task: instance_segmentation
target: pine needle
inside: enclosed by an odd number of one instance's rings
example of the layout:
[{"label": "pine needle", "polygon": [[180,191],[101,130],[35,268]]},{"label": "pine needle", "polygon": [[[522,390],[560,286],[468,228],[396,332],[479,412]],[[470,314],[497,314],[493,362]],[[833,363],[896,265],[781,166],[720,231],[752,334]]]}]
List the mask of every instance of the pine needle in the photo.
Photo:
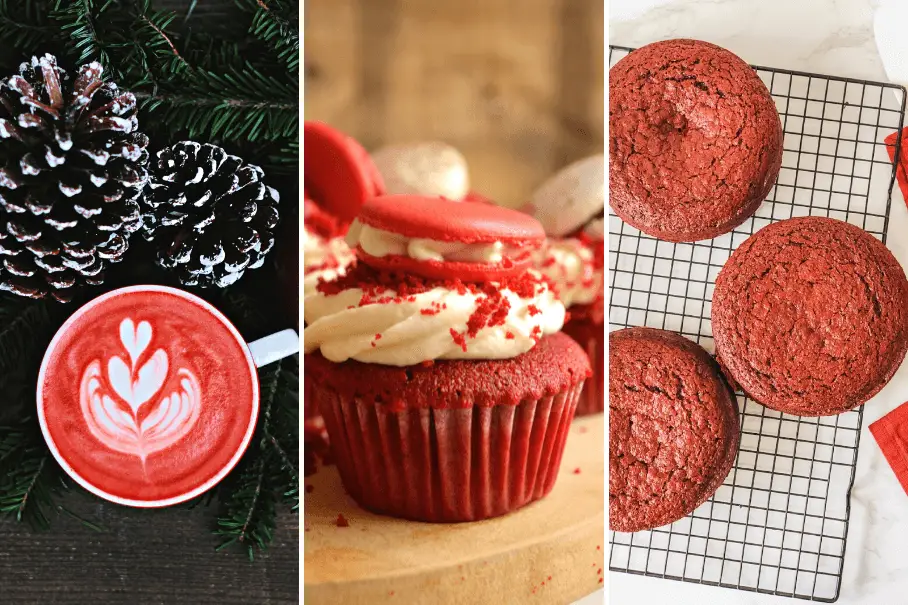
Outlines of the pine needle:
[{"label": "pine needle", "polygon": [[14,425],[0,427],[0,513],[8,515],[19,521],[28,523],[32,528],[41,530],[49,528],[52,514],[58,510],[55,499],[66,486],[60,470],[43,441],[35,418],[27,418]]}]

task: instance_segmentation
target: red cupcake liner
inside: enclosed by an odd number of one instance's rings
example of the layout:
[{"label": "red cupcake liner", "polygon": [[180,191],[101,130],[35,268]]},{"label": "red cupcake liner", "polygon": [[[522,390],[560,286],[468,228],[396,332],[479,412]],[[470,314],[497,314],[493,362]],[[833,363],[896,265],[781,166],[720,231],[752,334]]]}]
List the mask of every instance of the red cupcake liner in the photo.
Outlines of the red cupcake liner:
[{"label": "red cupcake liner", "polygon": [[582,381],[561,394],[517,404],[459,409],[412,409],[394,412],[381,402],[345,399],[330,389],[314,384],[310,394],[324,417],[336,464],[347,492],[364,508],[380,514],[427,522],[464,522],[504,515],[548,494],[555,484],[567,436],[583,385]]},{"label": "red cupcake liner", "polygon": [[604,364],[605,360],[604,345],[605,338],[602,324],[580,319],[571,319],[563,326],[562,331],[576,341],[588,355],[592,370],[592,376],[586,383],[580,397],[575,415],[576,417],[600,413],[604,411],[605,402],[604,379]]},{"label": "red cupcake liner", "polygon": [[311,383],[307,380],[303,380],[303,400],[304,420],[307,420],[319,417],[320,415],[316,406],[311,401]]}]

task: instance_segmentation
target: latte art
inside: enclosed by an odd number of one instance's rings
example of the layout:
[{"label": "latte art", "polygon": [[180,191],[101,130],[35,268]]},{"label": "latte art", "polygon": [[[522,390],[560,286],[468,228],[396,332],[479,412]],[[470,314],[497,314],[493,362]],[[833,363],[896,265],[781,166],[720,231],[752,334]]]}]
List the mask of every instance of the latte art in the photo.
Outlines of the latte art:
[{"label": "latte art", "polygon": [[80,390],[80,403],[84,419],[92,435],[110,449],[139,457],[144,463],[148,455],[171,446],[187,435],[199,417],[201,406],[201,388],[198,380],[190,370],[182,367],[175,371],[176,384],[170,393],[163,392],[171,370],[167,353],[162,349],[157,349],[143,363],[139,363],[152,340],[153,330],[150,322],[142,321],[136,326],[131,318],[125,318],[120,325],[120,340],[128,356],[128,362],[116,354],[106,362],[106,375],[102,372],[103,365],[101,360],[92,361],[83,373]]}]

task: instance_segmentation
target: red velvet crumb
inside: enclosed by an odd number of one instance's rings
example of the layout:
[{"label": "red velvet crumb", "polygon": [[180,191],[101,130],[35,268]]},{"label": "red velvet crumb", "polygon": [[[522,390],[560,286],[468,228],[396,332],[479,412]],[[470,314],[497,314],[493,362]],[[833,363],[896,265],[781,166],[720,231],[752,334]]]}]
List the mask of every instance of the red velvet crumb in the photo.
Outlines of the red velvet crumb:
[{"label": "red velvet crumb", "polygon": [[349,521],[342,515],[344,514],[339,514],[337,518],[335,523],[337,527],[346,528],[344,527],[349,527]]},{"label": "red velvet crumb", "polygon": [[541,327],[537,325],[533,327],[530,335],[537,344],[542,337],[542,332]]},{"label": "red velvet crumb", "polygon": [[505,335],[505,338],[509,340],[511,340],[515,339],[515,335],[510,331],[507,331]]},{"label": "red velvet crumb", "polygon": [[542,313],[542,311],[534,304],[530,304],[527,308],[528,312],[531,317]]},{"label": "red velvet crumb", "polygon": [[467,347],[466,340],[464,335],[458,332],[452,327],[449,331],[454,341],[457,345],[461,347],[462,351],[467,352]]},{"label": "red velvet crumb", "polygon": [[[463,351],[467,351],[467,339],[476,337],[483,328],[504,325],[511,308],[510,302],[502,290],[510,290],[523,299],[529,299],[552,287],[551,280],[528,272],[518,276],[502,278],[495,282],[465,283],[457,279],[439,280],[393,271],[382,271],[360,263],[343,276],[331,281],[320,280],[316,289],[329,297],[350,289],[361,289],[363,294],[358,304],[362,306],[373,304],[397,304],[416,301],[415,296],[440,287],[463,294],[471,293],[477,296],[476,308],[468,320],[465,332],[460,333],[452,329],[451,334],[454,341]],[[423,315],[434,315],[447,308],[445,304],[434,302],[419,312]],[[537,325],[531,336],[538,342],[542,335],[541,330]],[[543,313],[537,306],[532,304],[528,307],[531,315]]]},{"label": "red velvet crumb", "polygon": [[581,474],[581,470],[579,467],[574,469],[573,474]]},{"label": "red velvet crumb", "polygon": [[489,283],[483,285],[483,292],[487,295],[477,299],[476,309],[467,321],[467,333],[469,337],[475,338],[480,330],[486,326],[490,327],[504,325],[510,309],[510,302],[496,285]]}]

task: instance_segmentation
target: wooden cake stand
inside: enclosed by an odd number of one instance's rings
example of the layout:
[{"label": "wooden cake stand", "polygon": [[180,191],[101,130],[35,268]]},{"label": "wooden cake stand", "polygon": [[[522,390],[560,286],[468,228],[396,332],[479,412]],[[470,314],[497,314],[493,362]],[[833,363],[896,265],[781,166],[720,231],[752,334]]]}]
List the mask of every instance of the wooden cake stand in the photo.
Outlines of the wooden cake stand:
[{"label": "wooden cake stand", "polygon": [[[604,422],[602,414],[575,420],[570,430],[558,480],[552,492],[545,498],[506,516],[478,522],[455,524],[431,524],[407,521],[375,515],[361,509],[345,494],[335,467],[324,467],[305,480],[304,527],[305,603],[313,605],[400,605],[541,604],[566,605],[602,587],[604,560]],[[340,514],[349,524],[337,523]]]}]

